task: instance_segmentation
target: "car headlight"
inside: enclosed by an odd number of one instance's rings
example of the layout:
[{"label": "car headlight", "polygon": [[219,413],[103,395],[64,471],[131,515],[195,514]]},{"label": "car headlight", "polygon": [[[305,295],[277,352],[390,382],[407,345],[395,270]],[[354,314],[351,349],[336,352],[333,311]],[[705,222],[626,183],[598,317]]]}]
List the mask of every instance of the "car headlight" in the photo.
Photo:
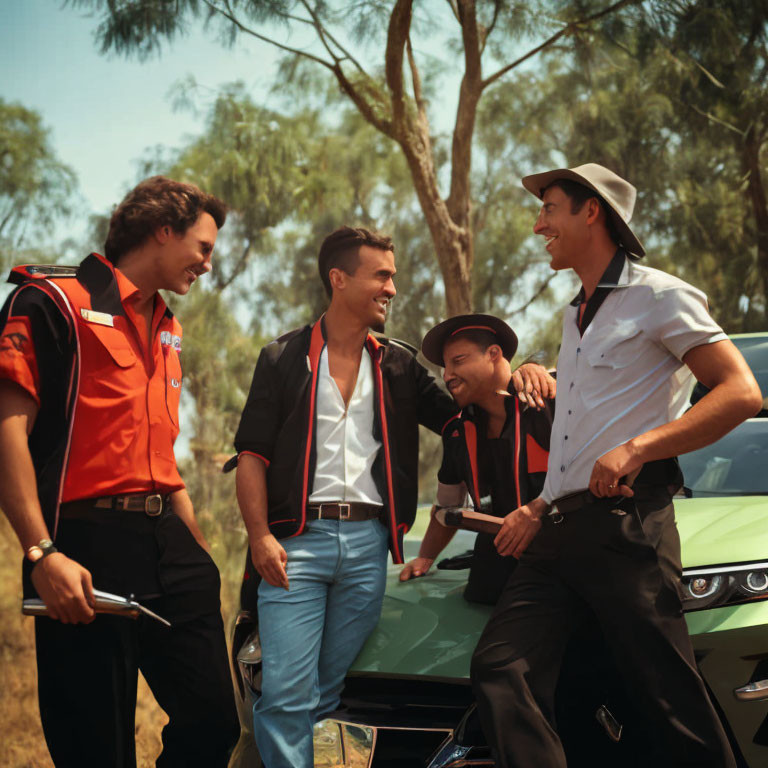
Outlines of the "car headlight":
[{"label": "car headlight", "polygon": [[758,600],[768,599],[768,562],[757,562],[726,566],[685,569],[682,576],[683,592],[683,607],[686,612],[728,605],[735,605]]}]

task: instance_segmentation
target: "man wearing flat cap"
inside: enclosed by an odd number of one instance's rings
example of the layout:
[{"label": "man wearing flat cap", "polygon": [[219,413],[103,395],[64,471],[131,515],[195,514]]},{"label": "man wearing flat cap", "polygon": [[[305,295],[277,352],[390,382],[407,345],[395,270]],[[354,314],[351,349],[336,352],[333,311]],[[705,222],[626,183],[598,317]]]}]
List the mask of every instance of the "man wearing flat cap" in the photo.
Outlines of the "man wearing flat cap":
[{"label": "man wearing flat cap", "polygon": [[[451,318],[435,326],[423,337],[422,352],[427,360],[444,369],[445,383],[461,411],[443,430],[443,460],[438,475],[437,507],[462,505],[468,494],[475,509],[502,518],[510,511],[540,494],[546,473],[555,389],[555,380],[542,372],[535,401],[515,394],[525,390],[519,372],[511,372],[510,364],[518,345],[517,337],[510,327],[498,317],[481,314],[469,314]],[[490,533],[478,533],[465,596],[470,601],[494,605],[516,562],[497,553]],[[432,516],[417,557],[402,569],[400,580],[425,575],[438,555],[450,541],[456,529],[443,526]]]},{"label": "man wearing flat cap", "polygon": [[[679,597],[681,558],[671,496],[683,485],[676,456],[714,442],[761,408],[760,390],[743,358],[709,314],[705,294],[677,278],[638,263],[645,250],[629,226],[637,192],[632,185],[601,165],[589,164],[524,177],[523,186],[543,201],[533,232],[545,238],[553,270],[574,269],[583,287],[565,310],[558,366],[558,403],[551,436],[548,469],[541,496],[507,514],[495,544],[500,554],[521,558],[474,653],[471,675],[483,724],[498,766],[565,768],[566,762],[554,719],[554,690],[564,647],[577,624],[590,612],[597,617],[608,648],[652,735],[655,766],[735,767],[734,758],[696,667]],[[711,392],[686,411],[692,375]]]}]

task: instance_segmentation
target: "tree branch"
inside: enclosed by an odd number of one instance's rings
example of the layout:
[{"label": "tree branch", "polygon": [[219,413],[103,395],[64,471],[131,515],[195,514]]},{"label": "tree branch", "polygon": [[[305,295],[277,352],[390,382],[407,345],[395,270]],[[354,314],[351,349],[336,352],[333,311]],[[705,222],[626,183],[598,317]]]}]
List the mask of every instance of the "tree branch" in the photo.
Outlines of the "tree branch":
[{"label": "tree branch", "polygon": [[331,51],[326,42],[326,37],[342,54],[342,58],[350,61],[361,74],[368,76],[365,70],[355,57],[332,35],[322,23],[317,15],[305,0],[302,0],[302,3],[312,18],[312,21],[308,23],[315,27],[316,30],[327,50],[337,63],[341,60]]},{"label": "tree branch", "polygon": [[464,51],[465,69],[460,88],[457,112],[452,141],[451,183],[447,203],[450,214],[455,223],[462,228],[468,227],[472,141],[475,124],[477,105],[482,92],[482,78],[480,44],[474,0],[459,0],[460,15],[462,26],[462,38]]},{"label": "tree branch", "polygon": [[280,43],[244,25],[240,20],[235,17],[227,3],[227,11],[210,0],[202,0],[212,11],[225,17],[242,32],[265,42],[289,53],[309,59],[333,71],[335,65],[314,55]]},{"label": "tree branch", "polygon": [[502,0],[496,0],[494,7],[494,11],[491,23],[488,27],[484,29],[482,37],[483,37],[480,51],[481,55],[485,51],[486,43],[497,23],[502,5]]},{"label": "tree branch", "polygon": [[391,16],[388,30],[385,60],[386,81],[390,90],[393,116],[393,124],[396,131],[402,135],[406,111],[406,99],[403,79],[403,57],[410,28],[412,7],[412,0],[397,0]]},{"label": "tree branch", "polygon": [[510,71],[549,46],[564,36],[573,33],[580,27],[591,23],[630,4],[637,4],[638,0],[619,0],[616,3],[583,19],[570,23],[539,45],[511,63],[503,67],[481,83],[483,90]]},{"label": "tree branch", "polygon": [[551,272],[531,297],[527,302],[517,309],[511,311],[509,314],[514,315],[524,311],[537,299],[542,295],[556,275],[556,272]]}]

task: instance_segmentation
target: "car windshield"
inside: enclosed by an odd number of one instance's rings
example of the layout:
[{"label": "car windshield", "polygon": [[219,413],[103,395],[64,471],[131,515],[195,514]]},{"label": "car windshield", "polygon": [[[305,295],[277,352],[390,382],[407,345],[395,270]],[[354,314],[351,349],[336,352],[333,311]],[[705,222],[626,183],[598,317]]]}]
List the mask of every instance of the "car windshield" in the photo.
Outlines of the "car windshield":
[{"label": "car windshield", "polygon": [[768,399],[768,339],[765,335],[734,337],[732,340],[742,354],[751,368],[760,388],[764,398],[764,410],[766,406],[766,399]]},{"label": "car windshield", "polygon": [[755,418],[743,423],[714,444],[680,457],[680,464],[683,471],[686,487],[692,491],[693,496],[727,496],[768,494],[768,418]]}]

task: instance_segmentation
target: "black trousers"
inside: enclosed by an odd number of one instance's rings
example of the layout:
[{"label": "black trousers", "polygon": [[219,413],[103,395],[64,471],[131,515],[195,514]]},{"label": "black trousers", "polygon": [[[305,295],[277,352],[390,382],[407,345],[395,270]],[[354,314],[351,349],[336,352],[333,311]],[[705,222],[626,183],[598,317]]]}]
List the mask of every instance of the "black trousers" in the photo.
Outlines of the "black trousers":
[{"label": "black trousers", "polygon": [[666,490],[643,489],[633,500],[623,501],[617,515],[603,503],[568,514],[559,525],[547,518],[511,577],[478,644],[472,660],[471,675],[483,727],[499,768],[565,768],[566,760],[555,722],[555,692],[566,643],[587,614],[596,620],[626,688],[646,722],[650,738],[648,763],[656,768],[734,768],[735,762],[725,735],[697,670],[680,602],[680,547],[671,500]]},{"label": "black trousers", "polygon": [[144,605],[170,621],[170,629],[143,615],[138,620],[101,614],[89,625],[66,625],[48,618],[35,619],[39,701],[43,730],[56,768],[95,766],[102,768],[135,768],[135,711],[138,669],[143,674],[158,702],[171,719],[162,732],[163,749],[156,766],[224,768],[239,732],[219,602],[220,579],[211,557],[200,547],[181,519],[169,512],[153,520],[142,513],[95,510],[92,519],[61,520],[55,544],[63,552],[91,571],[95,588],[125,596],[133,595]]}]

